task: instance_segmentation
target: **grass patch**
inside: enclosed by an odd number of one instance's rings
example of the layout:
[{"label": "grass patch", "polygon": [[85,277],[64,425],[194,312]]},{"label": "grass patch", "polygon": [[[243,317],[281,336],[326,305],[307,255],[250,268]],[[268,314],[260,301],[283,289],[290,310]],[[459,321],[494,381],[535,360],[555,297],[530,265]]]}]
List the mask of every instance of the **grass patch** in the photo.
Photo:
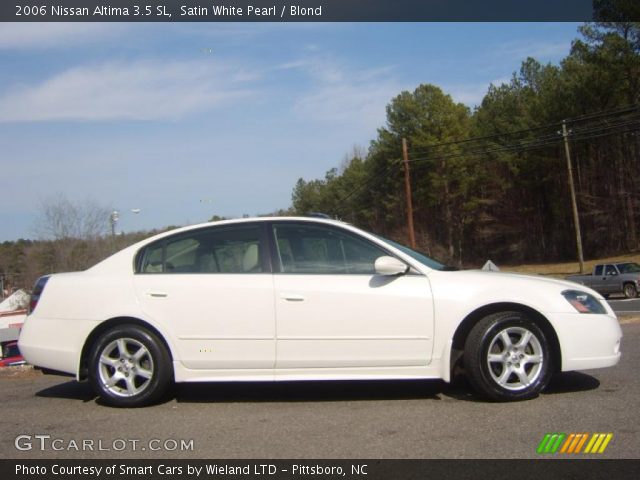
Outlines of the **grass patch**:
[{"label": "grass patch", "polygon": [[[567,275],[579,274],[579,265],[576,260],[575,262],[543,264],[507,265],[498,265],[501,271],[522,273],[527,274],[536,274],[554,277],[564,279]],[[590,260],[585,261],[585,274],[591,273],[596,264],[610,263],[631,262],[640,263],[640,253],[635,253],[606,258]]]}]

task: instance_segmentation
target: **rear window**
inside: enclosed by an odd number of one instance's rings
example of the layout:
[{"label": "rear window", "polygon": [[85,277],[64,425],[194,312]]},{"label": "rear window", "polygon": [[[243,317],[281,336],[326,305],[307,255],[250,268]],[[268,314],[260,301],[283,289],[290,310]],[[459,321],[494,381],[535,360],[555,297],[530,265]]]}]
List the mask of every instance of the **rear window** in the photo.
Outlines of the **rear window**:
[{"label": "rear window", "polygon": [[640,266],[636,263],[624,263],[622,264],[618,264],[618,270],[619,270],[621,274],[632,273],[640,273]]}]

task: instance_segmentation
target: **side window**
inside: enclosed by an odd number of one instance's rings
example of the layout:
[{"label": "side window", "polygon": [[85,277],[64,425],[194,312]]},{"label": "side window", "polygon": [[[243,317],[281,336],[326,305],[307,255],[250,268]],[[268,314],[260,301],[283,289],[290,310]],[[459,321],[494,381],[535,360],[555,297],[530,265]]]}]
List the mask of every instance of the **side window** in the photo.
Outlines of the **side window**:
[{"label": "side window", "polygon": [[175,241],[166,243],[166,255],[164,263],[164,271],[170,273],[193,272],[197,271],[196,258],[196,254],[197,250],[200,245],[199,239],[188,237]]},{"label": "side window", "polygon": [[615,265],[606,265],[605,268],[605,275],[609,276],[618,274],[617,273],[617,272],[614,266]]},{"label": "side window", "polygon": [[597,265],[595,269],[594,274],[596,276],[601,276],[603,273],[603,266],[601,265]]},{"label": "side window", "polygon": [[281,269],[282,273],[323,274],[375,274],[374,264],[377,258],[387,254],[383,250],[365,240],[333,228],[321,226],[298,224],[276,224],[273,228],[276,240]]},{"label": "side window", "polygon": [[163,261],[164,243],[155,243],[147,247],[141,252],[142,264],[138,271],[138,272],[149,273],[158,273],[163,272]]},{"label": "side window", "polygon": [[263,271],[262,266],[263,249],[260,240],[260,226],[242,226],[195,231],[162,240],[147,247],[140,254],[138,273],[259,273]]}]

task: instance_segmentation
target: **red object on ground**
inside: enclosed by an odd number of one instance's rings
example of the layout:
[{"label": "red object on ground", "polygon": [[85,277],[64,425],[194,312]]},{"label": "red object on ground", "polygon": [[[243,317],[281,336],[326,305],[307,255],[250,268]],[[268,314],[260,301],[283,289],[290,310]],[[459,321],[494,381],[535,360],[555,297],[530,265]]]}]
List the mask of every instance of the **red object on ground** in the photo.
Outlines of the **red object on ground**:
[{"label": "red object on ground", "polygon": [[17,342],[13,341],[3,345],[2,350],[3,357],[0,361],[0,367],[12,366],[25,364],[25,361],[19,351]]}]

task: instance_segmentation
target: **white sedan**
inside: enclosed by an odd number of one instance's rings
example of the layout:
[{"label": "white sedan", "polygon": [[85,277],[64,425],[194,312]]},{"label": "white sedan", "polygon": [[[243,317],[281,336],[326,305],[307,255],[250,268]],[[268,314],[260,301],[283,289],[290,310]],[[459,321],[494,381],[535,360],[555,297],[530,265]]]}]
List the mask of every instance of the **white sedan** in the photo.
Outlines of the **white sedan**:
[{"label": "white sedan", "polygon": [[110,405],[132,407],[157,402],[167,391],[172,382],[393,379],[443,379],[449,382],[453,368],[460,363],[476,391],[493,400],[518,400],[532,398],[545,388],[554,372],[614,366],[620,359],[621,332],[615,313],[597,292],[573,283],[537,277],[478,271],[454,271],[414,250],[335,220],[287,217],[232,220],[192,226],[157,235],[125,249],[85,271],[41,277],[35,285],[29,313],[18,344],[29,364],[73,374],[80,380],[88,380],[101,398]]}]

